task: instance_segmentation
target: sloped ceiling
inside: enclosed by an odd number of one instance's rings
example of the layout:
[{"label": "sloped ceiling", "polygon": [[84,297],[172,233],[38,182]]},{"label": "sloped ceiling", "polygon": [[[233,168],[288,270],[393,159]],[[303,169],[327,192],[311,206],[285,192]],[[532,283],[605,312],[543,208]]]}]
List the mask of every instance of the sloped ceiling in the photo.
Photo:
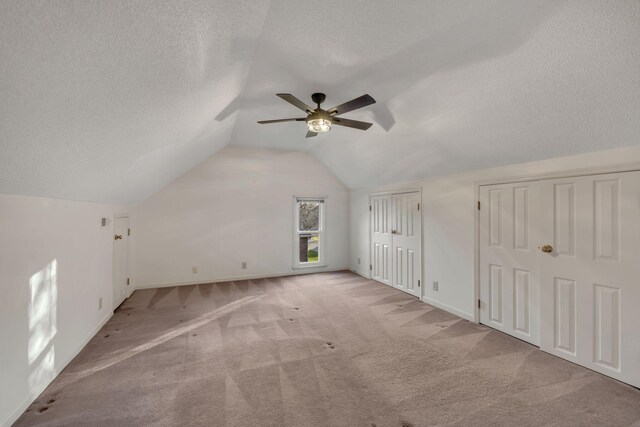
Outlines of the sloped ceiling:
[{"label": "sloped ceiling", "polygon": [[[417,179],[430,176],[637,144],[640,132],[640,1],[445,0],[361,1],[202,1],[142,2],[0,2],[0,192],[28,194],[106,202],[135,202],[143,199],[228,144],[310,151],[351,188]],[[304,123],[257,125],[256,120],[302,116],[300,111],[274,96],[287,91],[310,103],[309,95],[317,90],[327,94],[326,108],[369,92],[379,103],[344,116],[376,123],[366,132],[337,127],[328,133],[306,140]]]},{"label": "sloped ceiling", "polygon": [[102,0],[61,1],[2,0],[0,6],[0,192],[47,196],[78,200],[129,203],[143,199],[203,161],[229,142],[235,119],[219,122],[213,118],[242,92],[269,5],[266,1],[132,1]]}]

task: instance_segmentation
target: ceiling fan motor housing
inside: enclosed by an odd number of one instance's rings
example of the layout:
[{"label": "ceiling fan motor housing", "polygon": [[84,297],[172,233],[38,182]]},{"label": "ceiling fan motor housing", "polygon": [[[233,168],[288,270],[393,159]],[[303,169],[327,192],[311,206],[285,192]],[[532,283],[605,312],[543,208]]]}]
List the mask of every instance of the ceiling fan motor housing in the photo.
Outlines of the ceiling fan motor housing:
[{"label": "ceiling fan motor housing", "polygon": [[315,93],[311,95],[311,97],[314,103],[316,103],[318,106],[324,102],[326,98],[326,95],[323,93]]}]

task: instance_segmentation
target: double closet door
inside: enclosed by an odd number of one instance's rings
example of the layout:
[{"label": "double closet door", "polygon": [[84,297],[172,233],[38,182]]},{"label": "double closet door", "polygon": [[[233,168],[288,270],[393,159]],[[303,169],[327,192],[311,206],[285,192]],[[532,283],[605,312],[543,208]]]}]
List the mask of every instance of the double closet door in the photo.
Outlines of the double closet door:
[{"label": "double closet door", "polygon": [[640,172],[619,173],[486,186],[480,187],[480,319],[482,323],[537,345],[545,351],[633,385],[640,386],[640,341],[638,331],[640,321]]},{"label": "double closet door", "polygon": [[370,202],[371,241],[371,273],[373,279],[386,284],[420,298],[421,262],[421,219],[420,206],[421,198],[419,192],[409,192],[376,196],[372,196]]}]

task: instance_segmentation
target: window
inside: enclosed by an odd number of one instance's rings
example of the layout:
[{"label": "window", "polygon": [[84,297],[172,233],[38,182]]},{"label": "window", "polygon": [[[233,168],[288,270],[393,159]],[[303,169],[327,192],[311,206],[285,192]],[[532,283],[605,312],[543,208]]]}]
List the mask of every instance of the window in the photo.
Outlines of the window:
[{"label": "window", "polygon": [[316,267],[324,265],[324,248],[325,244],[324,231],[324,214],[325,198],[307,198],[295,197],[294,202],[294,267]]}]

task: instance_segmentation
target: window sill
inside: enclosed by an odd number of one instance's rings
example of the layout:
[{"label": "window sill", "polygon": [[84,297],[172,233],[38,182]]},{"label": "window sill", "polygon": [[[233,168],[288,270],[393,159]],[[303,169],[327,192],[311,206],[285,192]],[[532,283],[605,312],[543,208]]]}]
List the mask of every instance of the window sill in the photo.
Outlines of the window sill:
[{"label": "window sill", "polygon": [[294,269],[299,269],[318,268],[325,268],[329,266],[326,264],[322,264],[314,263],[312,264],[303,264],[295,265],[291,268]]}]

